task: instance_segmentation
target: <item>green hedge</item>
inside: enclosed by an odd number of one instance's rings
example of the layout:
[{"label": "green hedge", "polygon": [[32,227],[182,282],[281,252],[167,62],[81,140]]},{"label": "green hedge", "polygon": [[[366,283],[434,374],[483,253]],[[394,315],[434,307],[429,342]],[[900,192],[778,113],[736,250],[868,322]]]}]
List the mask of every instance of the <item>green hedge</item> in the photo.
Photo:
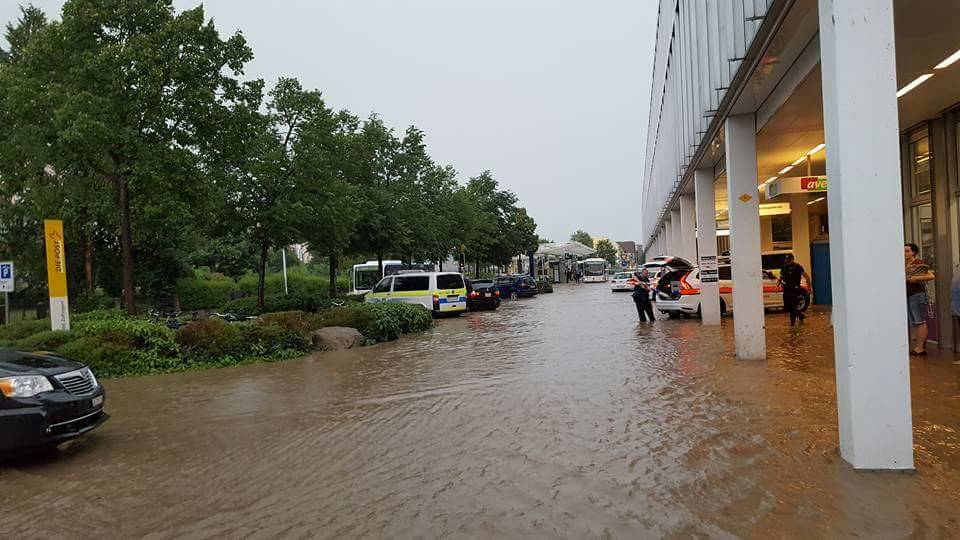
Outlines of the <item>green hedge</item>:
[{"label": "green hedge", "polygon": [[175,293],[180,300],[181,309],[189,311],[202,309],[217,308],[229,302],[239,288],[236,282],[228,277],[219,274],[205,273],[192,278],[183,278],[176,281]]},{"label": "green hedge", "polygon": [[[299,310],[314,313],[332,306],[333,301],[325,295],[315,295],[299,293],[292,293],[288,295],[271,295],[265,297],[265,313]],[[235,314],[249,316],[257,315],[261,312],[257,308],[257,298],[253,296],[240,298],[229,302],[223,305],[222,311]]]},{"label": "green hedge", "polygon": [[[297,295],[327,297],[329,292],[329,278],[308,273],[305,269],[296,268],[288,271],[288,285],[289,293]],[[272,296],[279,296],[284,294],[284,286],[283,277],[281,273],[267,275],[265,281],[265,295]],[[239,291],[245,296],[256,296],[258,288],[258,274],[247,274],[239,280]]]},{"label": "green hedge", "polygon": [[377,304],[357,304],[329,310],[321,314],[321,325],[325,327],[340,326],[355,328],[361,332],[369,342],[383,342],[398,339],[401,334],[423,332],[432,327],[433,321],[431,312],[422,306],[402,303],[379,303]]}]

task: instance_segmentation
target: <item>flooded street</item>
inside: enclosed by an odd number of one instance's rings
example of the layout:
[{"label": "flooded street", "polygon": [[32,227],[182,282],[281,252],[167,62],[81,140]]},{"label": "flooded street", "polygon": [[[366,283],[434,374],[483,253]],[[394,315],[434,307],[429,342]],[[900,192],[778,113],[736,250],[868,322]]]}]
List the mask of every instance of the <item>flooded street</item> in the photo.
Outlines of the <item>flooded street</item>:
[{"label": "flooded street", "polygon": [[385,345],[280,363],[106,382],[111,422],[55,457],[0,466],[0,517],[7,536],[44,538],[173,537],[572,538],[832,536],[931,537],[960,535],[959,369],[934,355],[913,365],[917,473],[855,473],[838,455],[832,348],[826,313],[815,313],[802,328],[789,329],[783,315],[768,315],[769,363],[733,361],[732,320],[710,330],[693,319],[640,325],[629,294],[612,294],[604,283],[559,287],[553,295],[505,303],[499,311],[440,321],[432,332]]}]

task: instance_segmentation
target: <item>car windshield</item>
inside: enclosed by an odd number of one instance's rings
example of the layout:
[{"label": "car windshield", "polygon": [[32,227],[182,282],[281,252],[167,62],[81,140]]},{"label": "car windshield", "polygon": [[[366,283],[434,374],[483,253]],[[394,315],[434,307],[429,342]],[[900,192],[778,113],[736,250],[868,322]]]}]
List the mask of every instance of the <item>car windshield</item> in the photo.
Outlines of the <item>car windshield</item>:
[{"label": "car windshield", "polygon": [[473,280],[472,283],[474,287],[488,287],[492,285],[493,285],[493,280]]},{"label": "car windshield", "polygon": [[498,284],[512,284],[515,280],[514,278],[504,276],[506,277],[497,277],[495,283]]},{"label": "car windshield", "polygon": [[630,274],[624,273],[617,273],[614,277],[614,279],[628,279],[630,278]]}]

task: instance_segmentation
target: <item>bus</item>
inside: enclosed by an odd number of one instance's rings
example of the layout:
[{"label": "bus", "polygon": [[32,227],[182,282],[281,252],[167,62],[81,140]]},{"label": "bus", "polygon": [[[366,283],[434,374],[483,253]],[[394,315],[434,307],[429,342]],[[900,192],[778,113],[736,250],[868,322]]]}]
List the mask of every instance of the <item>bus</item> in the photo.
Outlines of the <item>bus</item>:
[{"label": "bus", "polygon": [[352,287],[351,294],[364,294],[368,292],[384,277],[393,275],[403,270],[415,270],[427,272],[435,271],[434,265],[430,263],[423,263],[405,264],[401,261],[397,260],[383,260],[383,276],[380,275],[378,262],[374,260],[365,263],[357,264],[352,267],[351,277]]},{"label": "bus", "polygon": [[607,282],[606,268],[607,264],[605,259],[601,258],[587,258],[582,261],[583,271],[583,282]]}]

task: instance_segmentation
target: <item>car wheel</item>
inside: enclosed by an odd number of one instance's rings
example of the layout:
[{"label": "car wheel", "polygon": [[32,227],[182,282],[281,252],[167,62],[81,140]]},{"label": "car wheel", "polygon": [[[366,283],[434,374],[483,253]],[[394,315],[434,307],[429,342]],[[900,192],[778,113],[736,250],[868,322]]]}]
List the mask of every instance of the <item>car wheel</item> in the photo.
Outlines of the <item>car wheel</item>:
[{"label": "car wheel", "polygon": [[803,294],[800,297],[799,303],[800,301],[799,310],[802,312],[806,312],[810,306],[810,298],[808,294]]},{"label": "car wheel", "polygon": [[516,291],[512,291],[510,297],[511,299],[515,300],[518,298],[518,294]]}]

